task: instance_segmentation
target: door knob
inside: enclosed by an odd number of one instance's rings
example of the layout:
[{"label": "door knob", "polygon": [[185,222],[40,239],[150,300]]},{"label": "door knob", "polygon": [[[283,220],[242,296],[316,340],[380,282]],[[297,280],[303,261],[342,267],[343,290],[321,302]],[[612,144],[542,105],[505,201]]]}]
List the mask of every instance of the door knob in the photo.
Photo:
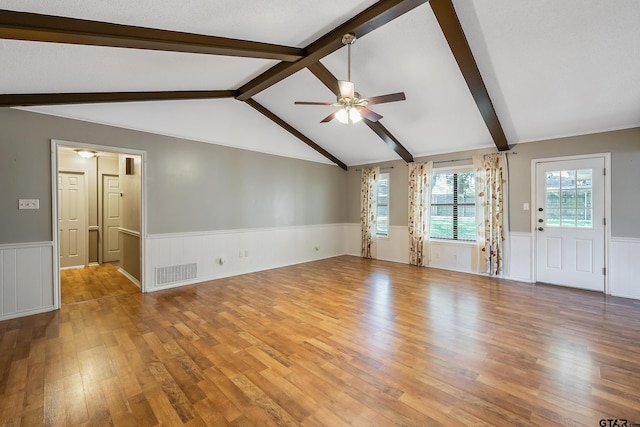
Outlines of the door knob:
[{"label": "door knob", "polygon": [[545,220],[542,219],[538,219],[538,222],[541,223]]},{"label": "door knob", "polygon": [[539,209],[538,207],[538,211],[542,212],[544,209],[540,207]]},{"label": "door knob", "polygon": [[542,231],[545,229],[542,227],[538,227],[537,231],[538,229],[538,231]]}]

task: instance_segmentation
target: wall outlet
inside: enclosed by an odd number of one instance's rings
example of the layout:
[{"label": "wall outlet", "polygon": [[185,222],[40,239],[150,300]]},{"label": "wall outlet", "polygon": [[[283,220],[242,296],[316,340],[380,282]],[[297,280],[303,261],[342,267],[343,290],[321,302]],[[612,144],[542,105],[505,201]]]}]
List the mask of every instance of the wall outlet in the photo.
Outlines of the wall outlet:
[{"label": "wall outlet", "polygon": [[249,254],[248,250],[245,250],[244,253],[244,257],[248,257],[249,255]]},{"label": "wall outlet", "polygon": [[39,209],[39,199],[19,199],[18,204],[18,209],[22,210],[25,209],[35,209],[35,210]]}]

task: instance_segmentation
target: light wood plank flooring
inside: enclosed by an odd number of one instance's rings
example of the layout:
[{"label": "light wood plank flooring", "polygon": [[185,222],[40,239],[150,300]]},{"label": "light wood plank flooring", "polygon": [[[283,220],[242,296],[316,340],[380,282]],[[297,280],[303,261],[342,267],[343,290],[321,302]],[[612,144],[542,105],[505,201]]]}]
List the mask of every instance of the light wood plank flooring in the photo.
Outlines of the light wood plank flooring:
[{"label": "light wood plank flooring", "polygon": [[199,425],[412,426],[438,425],[519,426],[541,425],[600,426],[600,419],[626,419],[628,423],[640,423],[640,302],[558,287],[527,284],[346,256],[147,294],[133,293],[64,306],[60,311],[0,322],[0,425]]}]

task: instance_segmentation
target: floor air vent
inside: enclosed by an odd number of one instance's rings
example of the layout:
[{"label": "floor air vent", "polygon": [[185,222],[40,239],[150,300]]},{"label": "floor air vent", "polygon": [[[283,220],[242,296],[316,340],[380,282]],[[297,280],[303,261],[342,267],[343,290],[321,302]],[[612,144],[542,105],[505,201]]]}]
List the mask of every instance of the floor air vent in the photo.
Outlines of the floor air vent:
[{"label": "floor air vent", "polygon": [[157,268],[155,270],[156,285],[166,284],[184,281],[197,278],[197,263],[188,264]]}]

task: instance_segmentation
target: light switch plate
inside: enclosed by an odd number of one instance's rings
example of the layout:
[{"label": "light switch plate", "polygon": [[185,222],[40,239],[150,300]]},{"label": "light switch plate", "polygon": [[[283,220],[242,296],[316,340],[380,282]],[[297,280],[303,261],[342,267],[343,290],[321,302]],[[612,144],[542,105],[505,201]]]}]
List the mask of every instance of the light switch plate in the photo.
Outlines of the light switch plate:
[{"label": "light switch plate", "polygon": [[39,209],[39,199],[19,199],[19,202],[18,207],[20,210],[27,209]]}]

